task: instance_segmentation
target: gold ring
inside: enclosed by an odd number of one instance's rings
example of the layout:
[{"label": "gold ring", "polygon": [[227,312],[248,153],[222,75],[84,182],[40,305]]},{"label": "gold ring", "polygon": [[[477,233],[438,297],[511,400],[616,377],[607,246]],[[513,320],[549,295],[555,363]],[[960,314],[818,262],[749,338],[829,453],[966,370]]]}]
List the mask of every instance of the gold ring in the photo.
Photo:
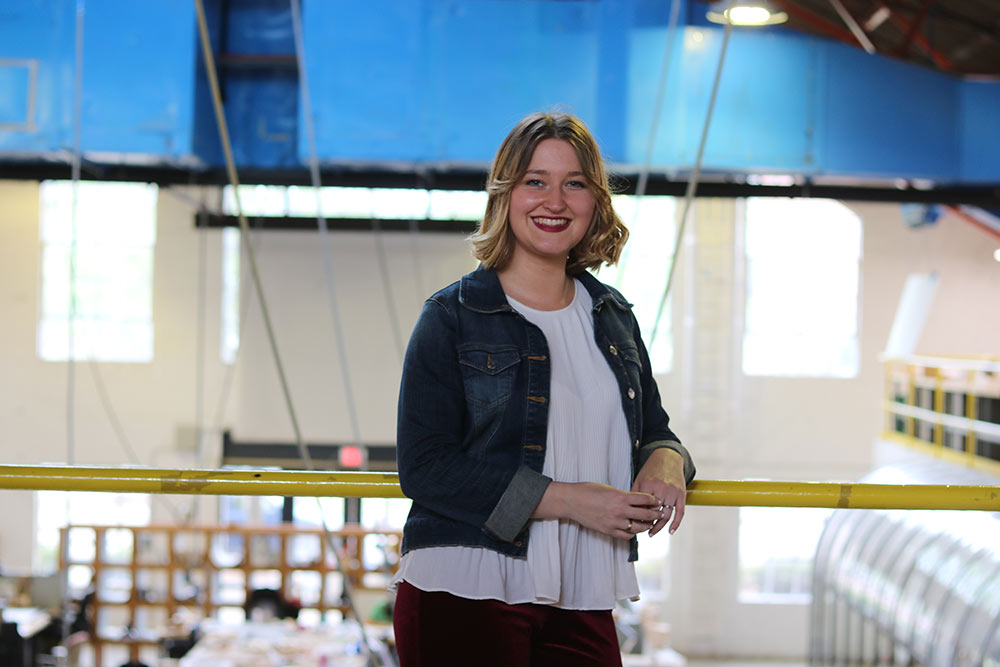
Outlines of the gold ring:
[{"label": "gold ring", "polygon": [[632,521],[630,518],[628,521],[627,529],[626,527],[626,532],[631,532],[632,530]]}]

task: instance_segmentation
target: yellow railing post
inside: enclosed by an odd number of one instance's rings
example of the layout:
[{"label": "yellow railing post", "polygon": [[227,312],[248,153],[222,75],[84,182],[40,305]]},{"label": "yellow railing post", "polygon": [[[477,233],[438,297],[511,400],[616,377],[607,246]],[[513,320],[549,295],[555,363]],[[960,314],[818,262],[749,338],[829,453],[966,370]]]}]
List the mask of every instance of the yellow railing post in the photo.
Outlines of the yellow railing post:
[{"label": "yellow railing post", "polygon": [[[968,389],[966,393],[966,417],[971,420],[977,420],[977,396],[974,387],[976,371],[970,370],[968,373]],[[975,460],[976,454],[976,434],[975,429],[971,428],[967,431],[965,443],[965,449],[970,461]]]},{"label": "yellow railing post", "polygon": [[[935,384],[933,406],[934,411],[938,414],[944,414],[945,410],[944,392],[943,387],[942,370],[939,368],[934,368]],[[934,424],[933,431],[933,443],[940,448],[944,448],[943,425],[940,421]]]},{"label": "yellow railing post", "polygon": [[[907,371],[908,382],[907,393],[907,403],[912,406],[917,406],[917,391],[915,373],[916,375],[916,367],[912,364],[907,364]],[[916,417],[909,417],[906,422],[906,434],[911,437],[917,437],[916,421]]]},{"label": "yellow railing post", "polygon": [[[889,402],[896,402],[896,389],[894,377],[895,371],[893,362],[888,361],[884,364],[886,393],[886,400]],[[885,427],[886,431],[896,431],[896,414],[887,411],[885,416],[886,420]]]}]

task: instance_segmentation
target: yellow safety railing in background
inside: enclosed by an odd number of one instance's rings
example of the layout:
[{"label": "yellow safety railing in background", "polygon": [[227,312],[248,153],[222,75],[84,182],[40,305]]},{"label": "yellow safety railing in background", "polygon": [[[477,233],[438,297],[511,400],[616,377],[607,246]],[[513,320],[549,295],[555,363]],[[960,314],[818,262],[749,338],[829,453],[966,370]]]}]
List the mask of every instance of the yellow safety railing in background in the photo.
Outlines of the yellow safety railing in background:
[{"label": "yellow safety railing in background", "polygon": [[1000,475],[1000,423],[996,423],[997,415],[980,415],[978,409],[980,399],[1000,401],[1000,357],[979,357],[975,358],[914,356],[906,358],[885,360],[887,396],[885,402],[886,423],[883,437],[936,456]]},{"label": "yellow safety railing in background", "polygon": [[[374,472],[331,472],[227,470],[199,470],[0,465],[0,489],[125,492],[180,494],[403,498],[396,473]],[[723,481],[697,480],[691,484],[686,498],[689,505],[722,506],[817,507],[861,509],[935,509],[1000,511],[1000,486],[901,485],[760,481]]]}]

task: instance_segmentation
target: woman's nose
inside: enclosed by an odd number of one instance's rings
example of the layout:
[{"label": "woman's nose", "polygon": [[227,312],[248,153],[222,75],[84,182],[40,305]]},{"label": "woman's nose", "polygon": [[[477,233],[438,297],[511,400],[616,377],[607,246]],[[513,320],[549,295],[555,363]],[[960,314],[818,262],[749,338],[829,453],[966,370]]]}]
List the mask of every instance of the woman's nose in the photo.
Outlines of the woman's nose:
[{"label": "woman's nose", "polygon": [[547,209],[551,211],[561,211],[566,207],[564,195],[560,188],[554,188],[546,197],[544,204]]}]

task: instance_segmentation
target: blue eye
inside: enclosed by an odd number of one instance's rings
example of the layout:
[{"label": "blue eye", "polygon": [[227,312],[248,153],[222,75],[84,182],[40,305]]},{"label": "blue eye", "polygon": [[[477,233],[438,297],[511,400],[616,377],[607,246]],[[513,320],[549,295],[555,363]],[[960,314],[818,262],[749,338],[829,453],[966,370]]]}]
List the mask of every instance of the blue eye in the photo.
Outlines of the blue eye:
[{"label": "blue eye", "polygon": [[533,178],[530,178],[525,181],[525,185],[535,187],[543,185],[541,180]]},{"label": "blue eye", "polygon": [[580,181],[569,181],[566,186],[577,189],[586,189],[586,184]]}]

